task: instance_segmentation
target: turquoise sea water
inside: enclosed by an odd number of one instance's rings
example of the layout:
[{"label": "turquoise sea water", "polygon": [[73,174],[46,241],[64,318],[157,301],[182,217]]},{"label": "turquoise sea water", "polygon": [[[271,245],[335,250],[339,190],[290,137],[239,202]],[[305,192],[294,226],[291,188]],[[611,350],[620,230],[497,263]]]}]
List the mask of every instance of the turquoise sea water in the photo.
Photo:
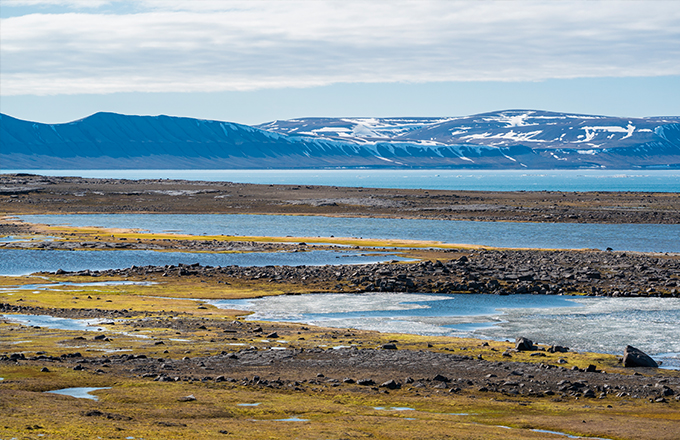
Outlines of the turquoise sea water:
[{"label": "turquoise sea water", "polygon": [[386,188],[412,188],[456,190],[503,191],[618,191],[680,192],[680,170],[493,170],[487,171],[465,170],[344,170],[338,170],[0,170],[0,173],[15,173],[20,172],[56,176],[76,176],[98,178],[144,179],[177,179],[266,184],[325,185],[330,186]]}]

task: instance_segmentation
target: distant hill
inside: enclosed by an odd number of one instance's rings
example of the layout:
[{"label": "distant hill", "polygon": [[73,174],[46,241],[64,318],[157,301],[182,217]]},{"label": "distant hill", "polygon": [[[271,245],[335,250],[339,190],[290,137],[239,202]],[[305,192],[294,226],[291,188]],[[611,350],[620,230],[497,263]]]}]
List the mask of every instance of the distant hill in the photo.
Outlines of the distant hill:
[{"label": "distant hill", "polygon": [[129,116],[111,113],[98,113],[77,121],[61,124],[42,124],[0,115],[0,169],[232,169],[369,167],[374,168],[562,169],[603,167],[617,169],[648,168],[680,168],[680,117],[625,118],[582,115],[524,110],[508,110],[454,118],[307,118],[272,122],[254,126],[225,122],[165,116]]}]

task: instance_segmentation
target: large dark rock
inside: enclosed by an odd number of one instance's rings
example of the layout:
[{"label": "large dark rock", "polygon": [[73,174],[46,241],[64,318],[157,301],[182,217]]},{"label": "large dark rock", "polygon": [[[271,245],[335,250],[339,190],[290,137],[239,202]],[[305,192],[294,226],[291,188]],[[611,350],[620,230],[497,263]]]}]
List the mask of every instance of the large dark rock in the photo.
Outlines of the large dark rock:
[{"label": "large dark rock", "polygon": [[624,367],[647,367],[658,368],[658,364],[650,357],[646,354],[640,350],[629,345],[625,347],[623,361]]},{"label": "large dark rock", "polygon": [[555,353],[557,352],[561,353],[565,353],[569,351],[569,349],[570,348],[557,345],[551,345],[553,346],[549,347],[547,351],[551,353]]},{"label": "large dark rock", "polygon": [[536,348],[531,340],[523,337],[521,337],[516,339],[516,350],[519,351],[532,351],[536,349]]},{"label": "large dark rock", "polygon": [[397,389],[401,388],[401,384],[400,384],[394,380],[390,380],[386,382],[385,382],[380,385],[380,387],[382,387],[390,389]]}]

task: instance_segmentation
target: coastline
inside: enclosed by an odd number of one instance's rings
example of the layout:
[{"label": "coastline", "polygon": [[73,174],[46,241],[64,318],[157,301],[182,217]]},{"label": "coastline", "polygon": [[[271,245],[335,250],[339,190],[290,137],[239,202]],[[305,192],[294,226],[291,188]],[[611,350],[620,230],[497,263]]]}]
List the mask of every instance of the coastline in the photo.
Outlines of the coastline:
[{"label": "coastline", "polygon": [[[247,312],[218,308],[203,300],[330,292],[448,292],[502,294],[520,293],[619,296],[676,297],[680,255],[588,250],[547,250],[474,247],[413,241],[330,238],[199,236],[149,233],[131,230],[38,226],[11,220],[11,215],[41,212],[129,212],[150,202],[130,188],[144,186],[141,182],[94,183],[88,179],[64,180],[47,189],[1,195],[0,235],[21,235],[29,241],[7,242],[3,248],[116,252],[118,248],[166,251],[212,252],[228,243],[231,252],[301,252],[350,246],[364,253],[389,249],[418,262],[310,267],[207,267],[194,265],[131,267],[109,270],[48,273],[2,279],[3,288],[20,285],[53,285],[43,290],[10,290],[2,291],[0,329],[8,344],[0,355],[0,404],[14,409],[11,414],[0,415],[1,434],[11,436],[49,432],[57,426],[85,435],[108,435],[114,426],[137,438],[223,438],[222,429],[237,437],[265,438],[282,433],[303,437],[323,426],[329,437],[385,437],[403,423],[403,439],[437,436],[436,427],[462,436],[479,435],[485,438],[559,438],[565,434],[601,438],[672,439],[680,411],[680,370],[622,367],[619,356],[554,350],[540,343],[531,351],[518,350],[513,342],[387,333],[245,319]],[[295,210],[286,214],[400,216],[400,207],[284,204],[292,192],[300,199],[310,195],[303,190],[329,197],[345,189],[321,188],[301,189],[235,185],[224,191],[178,195],[156,194],[152,206],[168,204],[164,213],[203,209],[229,212]],[[60,330],[17,324],[7,317],[24,314],[100,320],[99,331]],[[113,387],[99,392],[99,402],[41,394],[57,388],[79,387]],[[674,221],[678,194],[651,194],[651,201],[671,200],[659,218]],[[603,195],[579,194],[578,217],[597,222],[605,217],[588,217],[588,202]],[[422,208],[440,199],[414,190],[406,198]],[[520,194],[521,210],[513,211],[520,219],[539,194]],[[216,196],[239,197],[234,192],[244,191],[243,204],[225,206]],[[651,206],[630,218],[645,223],[661,205]],[[42,416],[56,405],[69,417],[46,421]],[[280,421],[292,415],[305,421],[294,427],[282,427]],[[194,183],[173,183],[172,191],[187,190]],[[149,284],[81,285],[113,281]],[[440,216],[424,209],[418,216]],[[483,218],[503,217],[498,210]],[[386,200],[387,191],[372,194]],[[479,215],[479,211],[463,211],[463,215]],[[410,408],[407,414],[389,408]]]},{"label": "coastline", "polygon": [[200,213],[307,215],[418,219],[567,223],[589,223],[680,224],[680,193],[515,191],[502,192],[398,189],[301,185],[266,185],[192,181],[103,179],[28,175],[0,175],[0,212],[7,214],[126,213],[161,213],[165,214]]}]

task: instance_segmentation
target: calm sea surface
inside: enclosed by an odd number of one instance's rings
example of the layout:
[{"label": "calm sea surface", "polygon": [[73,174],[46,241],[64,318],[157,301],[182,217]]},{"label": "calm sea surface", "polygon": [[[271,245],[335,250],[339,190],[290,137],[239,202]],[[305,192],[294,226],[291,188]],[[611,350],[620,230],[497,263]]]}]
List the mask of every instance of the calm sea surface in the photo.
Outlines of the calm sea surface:
[{"label": "calm sea surface", "polygon": [[99,178],[142,179],[176,179],[214,181],[228,181],[242,183],[320,185],[352,187],[393,188],[412,188],[458,190],[501,191],[621,191],[680,192],[680,170],[500,170],[486,171],[464,170],[361,170],[0,170],[0,173],[15,173],[19,172],[57,176],[75,176]]},{"label": "calm sea surface", "polygon": [[250,215],[208,214],[180,215],[162,214],[90,214],[86,215],[19,215],[22,220],[32,223],[138,229],[154,232],[165,232],[170,231],[195,235],[281,236],[302,237],[358,237],[380,239],[400,239],[431,240],[457,244],[472,244],[499,247],[526,248],[573,249],[592,248],[647,252],[680,252],[680,225],[630,224],[531,223],[395,219],[356,218],[336,218],[317,216]]}]

